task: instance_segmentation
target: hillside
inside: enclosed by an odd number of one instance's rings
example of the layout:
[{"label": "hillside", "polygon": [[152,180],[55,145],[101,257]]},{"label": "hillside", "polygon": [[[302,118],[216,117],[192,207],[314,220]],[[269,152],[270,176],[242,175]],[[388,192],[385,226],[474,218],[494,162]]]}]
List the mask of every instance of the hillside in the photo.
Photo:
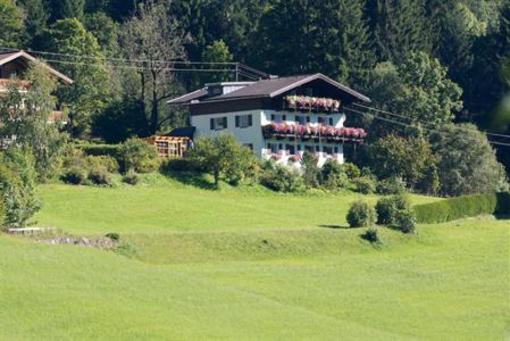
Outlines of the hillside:
[{"label": "hillside", "polygon": [[[380,229],[382,245],[375,247],[360,238],[365,229],[345,229],[343,214],[355,194],[279,195],[256,188],[224,189],[217,191],[207,191],[169,182],[160,184],[106,189],[57,185],[42,186],[40,190],[46,205],[37,218],[40,225],[57,227],[66,232],[82,235],[99,235],[113,231],[120,232],[123,247],[118,253],[74,246],[52,246],[17,237],[0,236],[0,292],[9,293],[0,297],[0,339],[128,339],[139,338],[162,339],[384,339],[500,339],[510,318],[507,295],[510,281],[510,258],[508,221],[485,217],[438,225],[419,226],[417,235],[409,236],[387,229]],[[413,196],[415,203],[434,199]],[[283,207],[292,207],[296,210],[286,214]]]}]

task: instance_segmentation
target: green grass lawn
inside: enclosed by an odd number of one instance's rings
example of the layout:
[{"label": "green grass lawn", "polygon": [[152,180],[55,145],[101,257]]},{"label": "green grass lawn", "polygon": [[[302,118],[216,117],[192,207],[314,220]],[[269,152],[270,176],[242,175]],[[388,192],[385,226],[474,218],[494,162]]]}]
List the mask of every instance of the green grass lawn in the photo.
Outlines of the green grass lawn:
[{"label": "green grass lawn", "polygon": [[[110,232],[127,233],[139,232],[160,233],[176,231],[221,231],[267,229],[291,229],[314,228],[333,225],[346,225],[345,218],[349,203],[362,196],[352,193],[335,195],[325,194],[291,195],[279,194],[257,188],[232,189],[228,188],[218,191],[205,190],[169,181],[159,181],[157,185],[147,186],[111,188],[73,187],[62,185],[47,185],[41,187],[40,193],[44,203],[44,208],[35,218],[37,225],[58,228],[75,233],[102,234]],[[429,202],[436,199],[419,196],[412,196],[413,203]],[[372,196],[370,200],[375,202],[376,198]]]},{"label": "green grass lawn", "polygon": [[[25,239],[0,235],[0,340],[33,339],[165,339],[192,340],[215,339],[324,340],[353,339],[372,340],[419,339],[500,340],[509,336],[510,308],[510,222],[489,217],[473,218],[441,225],[419,226],[417,235],[408,236],[389,229],[379,229],[383,244],[376,248],[360,238],[363,229],[330,228],[325,225],[345,225],[344,215],[350,202],[359,196],[352,194],[279,195],[256,188],[202,190],[170,182],[164,184],[109,189],[47,185],[39,189],[46,205],[36,218],[40,226],[54,226],[71,233],[89,235],[120,232],[123,245],[129,246],[121,254],[73,246],[52,246]],[[436,199],[413,196],[414,204]]]}]

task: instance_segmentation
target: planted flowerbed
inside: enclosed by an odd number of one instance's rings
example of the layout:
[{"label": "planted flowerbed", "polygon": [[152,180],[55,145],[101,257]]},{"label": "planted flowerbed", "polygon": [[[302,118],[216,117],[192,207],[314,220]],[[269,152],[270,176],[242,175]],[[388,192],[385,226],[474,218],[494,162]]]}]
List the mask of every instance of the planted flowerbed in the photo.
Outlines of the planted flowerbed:
[{"label": "planted flowerbed", "polygon": [[324,98],[305,96],[287,96],[285,99],[288,108],[290,109],[306,111],[317,111],[336,112],[340,111],[341,101],[329,98]]},{"label": "planted flowerbed", "polygon": [[266,139],[271,137],[280,138],[290,138],[299,137],[302,139],[310,139],[325,138],[333,141],[344,140],[363,140],[368,135],[363,128],[338,128],[326,125],[316,126],[295,124],[277,123],[273,123],[263,127],[263,134]]}]

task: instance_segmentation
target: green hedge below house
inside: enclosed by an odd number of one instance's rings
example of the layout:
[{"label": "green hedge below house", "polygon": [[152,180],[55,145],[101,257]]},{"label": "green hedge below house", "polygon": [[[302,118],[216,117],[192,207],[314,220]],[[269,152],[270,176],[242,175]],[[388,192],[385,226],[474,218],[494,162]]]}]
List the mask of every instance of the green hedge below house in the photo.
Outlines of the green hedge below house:
[{"label": "green hedge below house", "polygon": [[[442,223],[468,217],[472,217],[486,214],[491,215],[496,213],[503,214],[505,209],[508,209],[508,201],[505,205],[503,201],[506,195],[492,194],[486,194],[463,196],[427,204],[415,206],[414,209],[418,222],[427,224]],[[499,206],[500,196],[502,202]],[[501,210],[501,212],[496,211]]]},{"label": "green hedge below house", "polygon": [[120,149],[121,145],[117,144],[93,144],[81,144],[76,147],[82,150],[86,155],[93,156],[110,156],[118,160],[120,156]]}]

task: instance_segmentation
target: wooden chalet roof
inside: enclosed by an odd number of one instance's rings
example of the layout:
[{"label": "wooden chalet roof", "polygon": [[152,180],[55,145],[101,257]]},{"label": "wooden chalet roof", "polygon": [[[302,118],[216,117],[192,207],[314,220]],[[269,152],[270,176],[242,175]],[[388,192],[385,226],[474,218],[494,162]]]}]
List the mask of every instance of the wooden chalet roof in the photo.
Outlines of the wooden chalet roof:
[{"label": "wooden chalet roof", "polygon": [[273,78],[261,80],[248,85],[238,90],[225,94],[211,97],[207,97],[208,93],[207,88],[205,88],[192,92],[170,101],[167,103],[174,104],[193,104],[197,102],[201,103],[218,102],[256,98],[273,98],[287,92],[311,82],[318,80],[322,81],[362,102],[371,102],[371,100],[366,96],[346,86],[339,83],[320,73],[315,74]]},{"label": "wooden chalet roof", "polygon": [[38,63],[44,67],[53,75],[63,82],[68,85],[73,84],[74,81],[70,78],[61,73],[60,72],[22,50],[18,51],[0,54],[0,66],[8,63],[20,58],[26,61],[34,63]]}]

